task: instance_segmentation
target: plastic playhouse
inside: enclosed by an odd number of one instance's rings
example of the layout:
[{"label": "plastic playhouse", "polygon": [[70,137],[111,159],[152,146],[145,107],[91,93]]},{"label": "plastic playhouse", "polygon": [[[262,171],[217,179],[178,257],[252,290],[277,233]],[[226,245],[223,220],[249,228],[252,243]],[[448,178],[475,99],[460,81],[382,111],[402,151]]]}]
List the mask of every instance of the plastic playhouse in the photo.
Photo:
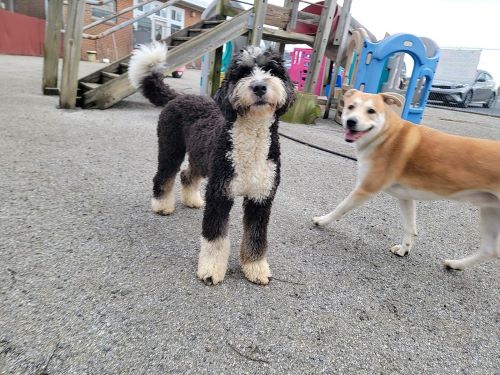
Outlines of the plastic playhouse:
[{"label": "plastic playhouse", "polygon": [[[303,87],[309,70],[313,50],[309,48],[294,48],[290,55],[291,55],[291,66],[289,70],[290,77],[296,86],[298,91],[302,92]],[[323,79],[325,72],[326,58],[323,59],[319,74],[320,79],[319,79],[314,88],[313,94],[317,95],[317,96],[321,95],[323,87]]]},{"label": "plastic playhouse", "polygon": [[[435,42],[427,38],[420,38],[410,34],[396,34],[378,42],[364,41],[364,46],[361,54],[354,88],[371,93],[378,93],[385,84],[385,91],[394,91],[404,95],[405,100],[401,116],[405,119],[418,124],[421,120],[439,59],[440,51]],[[413,67],[404,91],[400,90],[401,64],[389,64],[388,59],[394,56],[399,60],[404,52],[413,58]],[[379,79],[383,76],[385,83]]]}]

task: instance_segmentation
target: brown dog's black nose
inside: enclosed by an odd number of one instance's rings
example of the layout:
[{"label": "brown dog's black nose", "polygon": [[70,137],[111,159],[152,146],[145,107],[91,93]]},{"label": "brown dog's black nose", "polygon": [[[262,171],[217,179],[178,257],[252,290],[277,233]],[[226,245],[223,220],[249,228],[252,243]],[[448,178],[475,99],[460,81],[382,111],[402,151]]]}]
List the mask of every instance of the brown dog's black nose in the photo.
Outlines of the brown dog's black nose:
[{"label": "brown dog's black nose", "polygon": [[261,97],[265,95],[267,91],[267,86],[261,83],[256,83],[258,84],[254,84],[252,87],[254,94],[258,96],[259,97]]},{"label": "brown dog's black nose", "polygon": [[353,119],[348,119],[346,122],[347,127],[350,129],[351,129],[355,128],[357,124],[357,120]]}]

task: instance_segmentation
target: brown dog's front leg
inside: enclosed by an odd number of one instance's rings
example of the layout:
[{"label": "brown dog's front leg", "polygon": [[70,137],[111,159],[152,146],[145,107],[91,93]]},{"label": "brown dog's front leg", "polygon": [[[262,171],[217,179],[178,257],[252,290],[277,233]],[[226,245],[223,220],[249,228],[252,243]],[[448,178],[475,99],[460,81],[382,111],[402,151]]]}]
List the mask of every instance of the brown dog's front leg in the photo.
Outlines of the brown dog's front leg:
[{"label": "brown dog's front leg", "polygon": [[335,220],[339,219],[345,214],[353,209],[358,207],[375,195],[376,194],[369,193],[364,190],[360,188],[356,188],[355,190],[350,193],[348,197],[343,200],[333,211],[326,215],[322,216],[315,217],[312,219],[314,224],[318,226],[324,226],[330,223]]}]

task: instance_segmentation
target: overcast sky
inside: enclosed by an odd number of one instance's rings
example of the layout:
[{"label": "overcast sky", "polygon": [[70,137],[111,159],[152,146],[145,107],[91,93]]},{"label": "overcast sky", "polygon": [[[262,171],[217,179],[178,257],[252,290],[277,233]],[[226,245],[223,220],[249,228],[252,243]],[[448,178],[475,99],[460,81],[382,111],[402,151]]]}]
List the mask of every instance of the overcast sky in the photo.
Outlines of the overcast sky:
[{"label": "overcast sky", "polygon": [[500,0],[367,0],[353,0],[351,8],[352,15],[368,28],[380,39],[386,31],[390,33],[405,32],[417,35],[430,37],[442,47],[467,47],[500,49]]},{"label": "overcast sky", "polygon": [[479,67],[488,71],[494,76],[496,83],[500,85],[500,0],[421,0],[417,1],[405,0],[353,0],[351,8],[352,15],[378,37],[382,38],[386,31],[390,33],[405,32],[420,36],[426,36],[432,39],[442,48],[450,47],[477,48],[483,49]]},{"label": "overcast sky", "polygon": [[[494,77],[497,83],[500,84],[500,0],[352,0],[351,14],[379,39],[383,38],[386,32],[393,34],[401,32],[413,34],[419,36],[426,36],[432,39],[442,48],[450,47],[477,48],[488,49],[483,51],[479,67],[488,70]],[[271,4],[283,5],[283,0],[268,0]],[[338,0],[339,5],[343,5],[343,0]]]}]

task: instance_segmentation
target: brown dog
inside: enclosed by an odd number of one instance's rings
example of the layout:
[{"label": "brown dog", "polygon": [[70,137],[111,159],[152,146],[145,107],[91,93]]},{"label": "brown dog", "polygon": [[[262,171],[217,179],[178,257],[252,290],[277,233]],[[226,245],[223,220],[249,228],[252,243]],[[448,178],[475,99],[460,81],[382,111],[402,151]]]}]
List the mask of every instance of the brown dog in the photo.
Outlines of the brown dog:
[{"label": "brown dog", "polygon": [[416,235],[415,200],[434,200],[447,199],[471,203],[480,207],[481,227],[481,245],[478,253],[458,260],[444,260],[445,265],[450,268],[458,269],[500,256],[500,252],[497,248],[497,241],[500,231],[500,142],[451,135],[423,126],[417,126],[402,119],[390,109],[389,105],[403,106],[401,101],[389,93],[369,94],[354,90],[349,90],[344,97],[345,104],[342,118],[346,142],[355,142],[359,168],[357,185],[345,200],[332,212],[324,216],[312,218],[317,226],[324,226],[367,201],[379,192],[384,191],[398,198],[402,215],[404,234],[402,243],[391,248],[391,252],[404,257],[411,249]]}]

